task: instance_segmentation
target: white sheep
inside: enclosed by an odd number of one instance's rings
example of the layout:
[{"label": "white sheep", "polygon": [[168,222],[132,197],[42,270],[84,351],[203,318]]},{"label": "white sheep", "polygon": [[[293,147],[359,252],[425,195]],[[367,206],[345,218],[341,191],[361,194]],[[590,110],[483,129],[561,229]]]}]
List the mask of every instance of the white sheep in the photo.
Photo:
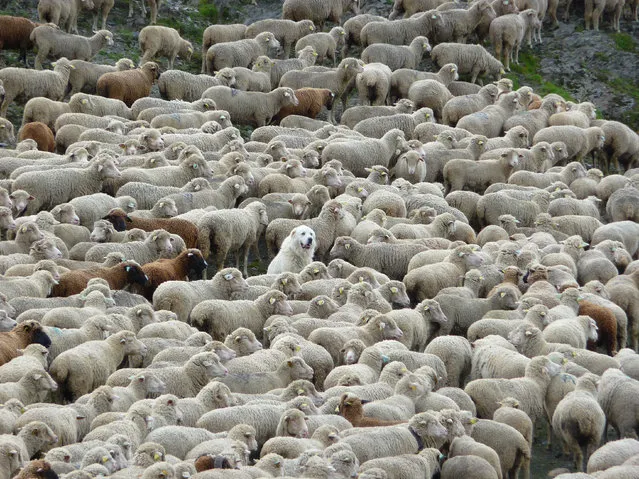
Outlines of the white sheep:
[{"label": "white sheep", "polygon": [[101,30],[97,32],[91,37],[83,37],[78,35],[74,35],[64,32],[57,28],[47,24],[35,28],[32,32],[30,36],[31,41],[37,46],[38,51],[35,60],[35,69],[41,70],[43,61],[48,58],[52,58],[57,59],[63,57],[73,60],[77,59],[80,60],[89,61],[106,46],[113,46],[113,34],[107,30]]},{"label": "white sheep", "polygon": [[138,41],[143,55],[140,61],[140,65],[150,61],[157,56],[166,56],[168,59],[168,68],[172,70],[175,59],[178,55],[185,60],[189,61],[193,52],[193,48],[190,42],[181,38],[178,31],[169,27],[151,25],[143,28],[139,33]]},{"label": "white sheep", "polygon": [[379,44],[370,45],[364,49],[361,55],[361,59],[366,63],[378,62],[386,64],[392,71],[402,68],[415,69],[418,67],[424,53],[431,51],[431,47],[426,37],[422,36],[417,36],[412,41],[409,46],[402,46]]},{"label": "white sheep", "polygon": [[295,54],[298,55],[306,46],[311,46],[317,54],[317,61],[323,62],[327,57],[333,61],[333,66],[336,66],[336,53],[345,49],[345,41],[346,33],[344,28],[338,26],[333,28],[327,33],[322,32],[316,33],[312,33],[301,38],[295,43]]},{"label": "white sheep", "polygon": [[489,32],[491,41],[495,48],[495,53],[498,60],[502,61],[506,71],[510,71],[510,62],[513,61],[519,65],[519,51],[525,38],[528,47],[532,47],[532,35],[534,31],[541,28],[541,22],[538,17],[538,12],[532,9],[528,9],[516,14],[510,14],[501,16],[497,18],[491,23]]},{"label": "white sheep", "polygon": [[476,81],[479,76],[487,74],[498,78],[505,73],[501,62],[488,53],[481,45],[471,45],[452,43],[440,43],[431,50],[431,57],[434,63],[440,67],[448,63],[454,63],[458,68],[459,73],[464,74],[470,74],[472,84]]},{"label": "white sheep", "polygon": [[316,27],[311,19],[301,19],[295,22],[285,18],[283,19],[266,19],[253,22],[247,27],[245,34],[246,38],[254,38],[259,34],[265,32],[271,32],[282,47],[284,58],[289,58],[291,47],[300,39],[314,32]]},{"label": "white sheep", "polygon": [[280,44],[271,32],[262,32],[253,39],[247,39],[217,43],[211,46],[206,53],[206,69],[209,74],[220,70],[225,67],[231,68],[237,66],[249,67],[261,55],[268,55],[270,51],[279,48]]}]

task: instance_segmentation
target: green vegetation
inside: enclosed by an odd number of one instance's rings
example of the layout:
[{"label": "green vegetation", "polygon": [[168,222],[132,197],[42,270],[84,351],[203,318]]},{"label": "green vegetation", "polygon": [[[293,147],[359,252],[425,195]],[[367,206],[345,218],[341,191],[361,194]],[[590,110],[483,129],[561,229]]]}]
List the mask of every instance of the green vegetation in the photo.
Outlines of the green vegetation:
[{"label": "green vegetation", "polygon": [[558,94],[568,101],[575,101],[575,99],[569,91],[563,87],[546,80],[539,73],[541,69],[540,64],[540,59],[535,55],[528,52],[519,54],[520,65],[511,64],[512,72],[506,76],[513,81],[514,88],[518,88],[521,84],[530,86],[539,94],[543,96],[552,93]]},{"label": "green vegetation", "polygon": [[614,41],[616,50],[632,53],[637,52],[637,45],[630,34],[626,33],[614,33],[610,35]]}]

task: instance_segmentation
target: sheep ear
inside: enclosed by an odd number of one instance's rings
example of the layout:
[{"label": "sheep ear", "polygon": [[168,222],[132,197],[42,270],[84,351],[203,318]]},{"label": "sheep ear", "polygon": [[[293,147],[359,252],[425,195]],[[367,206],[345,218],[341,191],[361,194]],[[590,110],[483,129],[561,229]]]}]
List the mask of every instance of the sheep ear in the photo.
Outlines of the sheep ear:
[{"label": "sheep ear", "polygon": [[527,336],[531,336],[532,335],[532,331],[528,330],[525,332],[526,337]]},{"label": "sheep ear", "polygon": [[379,323],[379,329],[382,330],[384,329],[386,325],[385,324],[383,321]]},{"label": "sheep ear", "polygon": [[507,294],[505,292],[501,292],[500,295],[501,299],[502,298]]},{"label": "sheep ear", "polygon": [[271,297],[269,300],[269,304],[273,305],[276,302],[276,298],[275,297]]},{"label": "sheep ear", "polygon": [[288,367],[293,367],[294,363],[293,361],[289,360],[287,362]]}]

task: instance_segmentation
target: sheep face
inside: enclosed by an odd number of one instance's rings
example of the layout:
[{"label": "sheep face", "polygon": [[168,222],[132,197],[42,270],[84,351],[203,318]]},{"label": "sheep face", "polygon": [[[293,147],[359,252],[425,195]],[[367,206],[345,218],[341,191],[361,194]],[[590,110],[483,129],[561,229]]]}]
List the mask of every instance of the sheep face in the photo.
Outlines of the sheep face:
[{"label": "sheep face", "polygon": [[16,321],[12,319],[8,316],[6,311],[2,310],[0,310],[0,332],[7,332],[12,330],[16,325]]},{"label": "sheep face", "polygon": [[437,417],[429,413],[418,413],[410,420],[409,425],[421,438],[430,437],[436,440],[444,440],[449,437],[447,428],[441,425]]},{"label": "sheep face", "polygon": [[420,312],[426,321],[430,323],[433,322],[442,325],[447,323],[448,319],[443,312],[438,302],[434,300],[430,299],[426,299],[419,304],[416,309]]},{"label": "sheep face", "polygon": [[13,218],[11,210],[9,207],[3,207],[0,207],[0,230],[15,230],[16,224]]},{"label": "sheep face", "polygon": [[[13,125],[7,120],[0,118],[0,143],[4,146],[15,143],[15,138]],[[1,84],[0,86],[0,104],[1,106],[4,99],[4,90]]]},{"label": "sheep face", "polygon": [[220,377],[228,375],[228,369],[222,365],[219,358],[215,353],[209,352],[204,352],[196,355],[189,361],[203,371],[206,376],[210,378]]},{"label": "sheep face", "polygon": [[32,244],[30,250],[30,254],[37,257],[50,260],[55,259],[61,258],[63,256],[60,250],[58,249],[53,240],[46,238],[46,239],[38,241]]},{"label": "sheep face", "polygon": [[255,336],[251,331],[241,328],[245,331],[242,331],[233,333],[227,337],[227,341],[231,340],[230,342],[235,349],[243,351],[243,355],[247,355],[253,353],[262,349],[261,343],[257,340]]},{"label": "sheep face", "polygon": [[23,190],[17,190],[10,193],[9,197],[13,204],[12,210],[14,217],[18,217],[27,209],[28,205],[31,201],[35,200],[35,197]]},{"label": "sheep face", "polygon": [[47,334],[44,331],[39,323],[35,321],[28,321],[21,323],[11,331],[24,338],[26,343],[36,343],[48,348],[51,346],[51,340]]},{"label": "sheep face", "polygon": [[96,161],[97,165],[96,169],[101,179],[111,179],[118,178],[122,176],[116,165],[115,160],[109,157],[102,159]]},{"label": "sheep face", "polygon": [[234,268],[225,268],[217,273],[213,279],[213,283],[215,284],[219,283],[222,290],[229,291],[229,295],[236,292],[242,292],[248,290],[249,284],[244,279],[241,272]]},{"label": "sheep face", "polygon": [[90,242],[102,243],[110,241],[113,233],[115,231],[112,224],[105,220],[99,220],[94,223],[94,228],[90,235]]},{"label": "sheep face", "polygon": [[203,273],[209,265],[202,256],[199,250],[187,250],[186,255],[187,269],[189,278],[193,280],[201,278]]},{"label": "sheep face", "polygon": [[59,219],[60,223],[79,225],[80,221],[79,217],[76,213],[74,205],[67,204],[60,207],[59,214]]},{"label": "sheep face", "polygon": [[397,305],[401,307],[410,307],[410,299],[407,294],[405,285],[402,282],[396,281],[389,282],[388,290],[390,293],[389,298],[389,302],[394,305]]},{"label": "sheep face", "polygon": [[500,309],[511,310],[515,310],[518,306],[517,297],[513,290],[509,288],[499,288],[495,294],[498,298],[498,304],[500,305]]},{"label": "sheep face", "polygon": [[296,409],[290,409],[282,415],[278,429],[282,434],[277,435],[300,438],[308,438],[308,427],[306,423],[307,419],[304,413]]},{"label": "sheep face", "polygon": [[138,264],[131,262],[127,262],[120,265],[124,270],[127,276],[127,282],[131,284],[138,284],[142,286],[146,285],[149,279],[142,269]]}]

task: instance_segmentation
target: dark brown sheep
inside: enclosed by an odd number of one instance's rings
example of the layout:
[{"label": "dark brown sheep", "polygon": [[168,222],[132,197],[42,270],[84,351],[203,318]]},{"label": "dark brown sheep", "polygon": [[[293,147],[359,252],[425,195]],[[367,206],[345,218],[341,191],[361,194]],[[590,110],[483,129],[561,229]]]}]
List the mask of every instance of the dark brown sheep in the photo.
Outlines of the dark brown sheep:
[{"label": "dark brown sheep", "polygon": [[332,109],[335,94],[329,89],[310,88],[302,88],[294,91],[299,103],[294,106],[292,105],[283,107],[272,120],[278,121],[290,115],[300,115],[315,119],[325,105],[328,110]]},{"label": "dark brown sheep", "polygon": [[588,341],[587,349],[591,350],[595,350],[597,346],[604,346],[608,355],[613,356],[617,353],[617,321],[613,312],[607,308],[586,300],[579,301],[579,315],[585,315],[591,317],[597,323],[598,331],[598,339],[596,342]]},{"label": "dark brown sheep", "polygon": [[180,281],[188,279],[193,280],[202,279],[202,274],[206,269],[208,265],[201,253],[198,249],[188,249],[180,253],[176,258],[170,259],[162,259],[143,265],[142,269],[148,278],[148,281],[144,287],[140,288],[143,294],[148,300],[152,300],[154,291],[158,288],[159,285],[167,281]]},{"label": "dark brown sheep", "polygon": [[64,273],[52,290],[51,296],[58,297],[64,297],[81,293],[86,287],[89,280],[93,278],[103,278],[109,283],[109,287],[113,290],[119,290],[130,284],[137,284],[144,286],[148,280],[148,278],[137,263],[132,261],[126,261],[109,268],[98,268],[74,270]]},{"label": "dark brown sheep", "polygon": [[8,332],[0,333],[0,365],[7,363],[12,359],[20,355],[18,351],[33,343],[38,343],[48,348],[51,344],[51,340],[48,335],[44,332],[39,322],[30,320],[19,324]]},{"label": "dark brown sheep", "polygon": [[20,58],[24,63],[25,67],[29,67],[26,57],[27,51],[33,50],[33,44],[30,39],[30,35],[32,31],[38,24],[26,18],[3,15],[0,18],[0,50],[16,49],[20,51]]},{"label": "dark brown sheep", "polygon": [[122,100],[129,108],[137,99],[149,96],[152,86],[159,77],[159,66],[154,62],[149,62],[136,69],[132,70],[112,72],[106,73],[100,77],[97,83],[97,94],[109,98]]},{"label": "dark brown sheep", "polygon": [[392,421],[379,419],[377,418],[364,416],[363,408],[363,404],[369,401],[364,401],[350,393],[344,393],[341,397],[338,408],[339,414],[349,421],[354,427],[369,427],[388,426],[406,423],[406,421]]},{"label": "dark brown sheep", "polygon": [[179,235],[184,241],[187,248],[195,248],[198,244],[198,228],[192,223],[186,220],[173,218],[150,218],[130,217],[125,211],[120,208],[114,208],[103,218],[112,223],[116,231],[123,231],[138,228],[143,230],[149,232],[159,229],[163,229],[170,233]]},{"label": "dark brown sheep", "polygon": [[26,124],[20,129],[18,141],[22,141],[26,139],[33,139],[37,144],[39,151],[55,152],[55,142],[54,135],[50,128],[44,123],[35,121],[37,122],[31,122]]},{"label": "dark brown sheep", "polygon": [[20,472],[14,479],[57,479],[59,477],[55,471],[51,469],[50,463],[44,460],[35,460],[26,464]]}]

